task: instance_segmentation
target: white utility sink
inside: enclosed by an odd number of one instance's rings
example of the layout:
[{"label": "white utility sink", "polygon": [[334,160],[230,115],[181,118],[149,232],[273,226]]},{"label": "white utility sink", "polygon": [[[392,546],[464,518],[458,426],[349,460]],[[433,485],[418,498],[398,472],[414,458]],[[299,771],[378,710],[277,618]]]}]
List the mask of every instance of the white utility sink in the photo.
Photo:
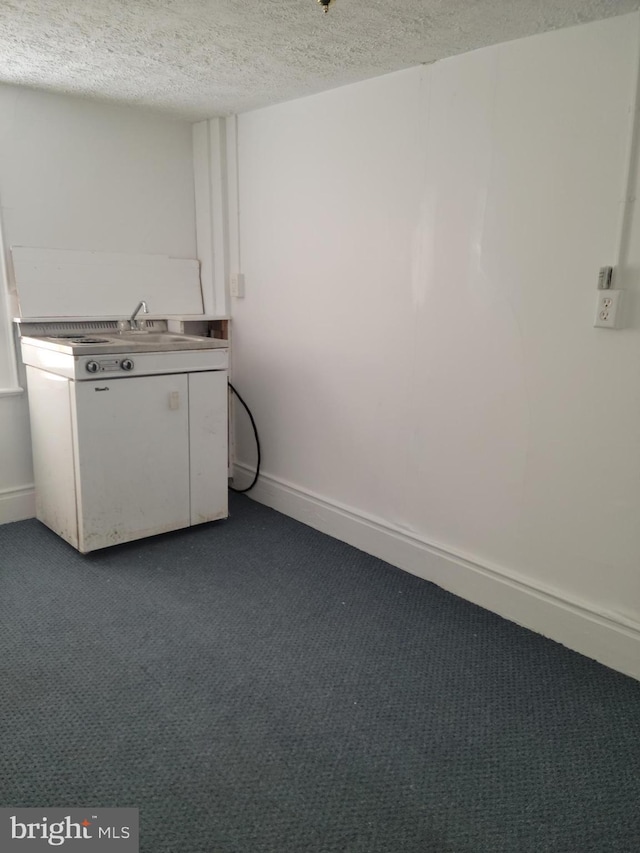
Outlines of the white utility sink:
[{"label": "white utility sink", "polygon": [[189,350],[198,349],[211,349],[228,346],[228,342],[203,336],[165,332],[148,332],[131,330],[108,335],[111,343],[119,347],[129,347],[133,350],[156,351],[175,351],[183,349]]},{"label": "white utility sink", "polygon": [[200,336],[181,334],[177,334],[166,332],[157,333],[140,331],[125,331],[113,336],[115,340],[127,339],[133,342],[170,344],[196,342],[207,342],[212,339]]}]

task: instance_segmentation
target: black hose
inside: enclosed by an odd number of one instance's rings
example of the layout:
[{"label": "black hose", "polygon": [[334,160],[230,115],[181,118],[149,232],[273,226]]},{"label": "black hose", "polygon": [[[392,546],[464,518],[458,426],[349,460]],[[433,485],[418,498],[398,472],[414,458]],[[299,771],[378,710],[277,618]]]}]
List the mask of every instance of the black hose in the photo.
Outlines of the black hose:
[{"label": "black hose", "polygon": [[257,463],[254,477],[250,485],[244,488],[239,489],[229,485],[229,489],[233,492],[238,493],[245,493],[251,490],[255,485],[259,477],[261,461],[261,451],[257,428],[254,418],[246,403],[229,380],[229,387],[236,396],[248,414],[253,430],[255,438],[257,450]]}]

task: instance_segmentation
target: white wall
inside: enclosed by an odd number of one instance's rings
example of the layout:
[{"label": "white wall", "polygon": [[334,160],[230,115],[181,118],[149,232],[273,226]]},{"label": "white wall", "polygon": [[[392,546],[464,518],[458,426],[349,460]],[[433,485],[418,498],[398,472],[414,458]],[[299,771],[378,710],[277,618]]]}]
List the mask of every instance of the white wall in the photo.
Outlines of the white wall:
[{"label": "white wall", "polygon": [[[13,245],[123,252],[158,253],[187,258],[196,257],[191,125],[133,110],[0,85],[0,204],[7,251]],[[33,502],[27,402],[24,395],[0,397],[0,523],[33,514]],[[132,293],[132,309],[140,294]]]},{"label": "white wall", "polygon": [[[247,297],[234,302],[234,380],[256,415],[263,447],[263,478],[256,497],[640,678],[640,524],[640,309],[637,301],[640,231],[635,227],[618,282],[629,290],[627,328],[616,332],[592,329],[598,267],[614,263],[638,40],[637,14],[494,47],[238,117],[240,242]],[[252,464],[252,438],[240,429],[239,462]]]}]

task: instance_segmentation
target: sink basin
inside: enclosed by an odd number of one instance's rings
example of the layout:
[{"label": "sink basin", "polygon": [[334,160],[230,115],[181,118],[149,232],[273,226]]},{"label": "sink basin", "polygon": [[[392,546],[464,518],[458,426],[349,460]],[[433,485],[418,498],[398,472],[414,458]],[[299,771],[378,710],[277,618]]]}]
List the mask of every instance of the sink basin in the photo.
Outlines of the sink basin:
[{"label": "sink basin", "polygon": [[202,349],[213,349],[227,346],[229,342],[202,336],[164,332],[125,331],[120,333],[110,335],[111,345],[116,345],[119,352],[124,347],[128,348],[135,352],[148,352],[171,351]]},{"label": "sink basin", "polygon": [[200,341],[209,341],[210,339],[200,336],[165,333],[129,332],[124,332],[114,336],[118,339],[125,339],[134,343],[162,343],[166,344],[185,343]]}]

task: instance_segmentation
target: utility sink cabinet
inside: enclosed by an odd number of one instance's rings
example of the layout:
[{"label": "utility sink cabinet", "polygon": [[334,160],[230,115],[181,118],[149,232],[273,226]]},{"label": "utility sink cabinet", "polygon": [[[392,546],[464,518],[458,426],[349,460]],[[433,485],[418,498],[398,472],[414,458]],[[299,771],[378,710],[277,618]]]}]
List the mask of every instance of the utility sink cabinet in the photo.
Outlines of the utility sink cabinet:
[{"label": "utility sink cabinet", "polygon": [[116,375],[109,361],[102,377],[77,380],[27,362],[27,368],[36,493],[36,517],[83,553],[121,543],[226,517],[228,513],[227,494],[228,458],[227,443],[227,350],[216,351],[215,368],[153,375]]}]

